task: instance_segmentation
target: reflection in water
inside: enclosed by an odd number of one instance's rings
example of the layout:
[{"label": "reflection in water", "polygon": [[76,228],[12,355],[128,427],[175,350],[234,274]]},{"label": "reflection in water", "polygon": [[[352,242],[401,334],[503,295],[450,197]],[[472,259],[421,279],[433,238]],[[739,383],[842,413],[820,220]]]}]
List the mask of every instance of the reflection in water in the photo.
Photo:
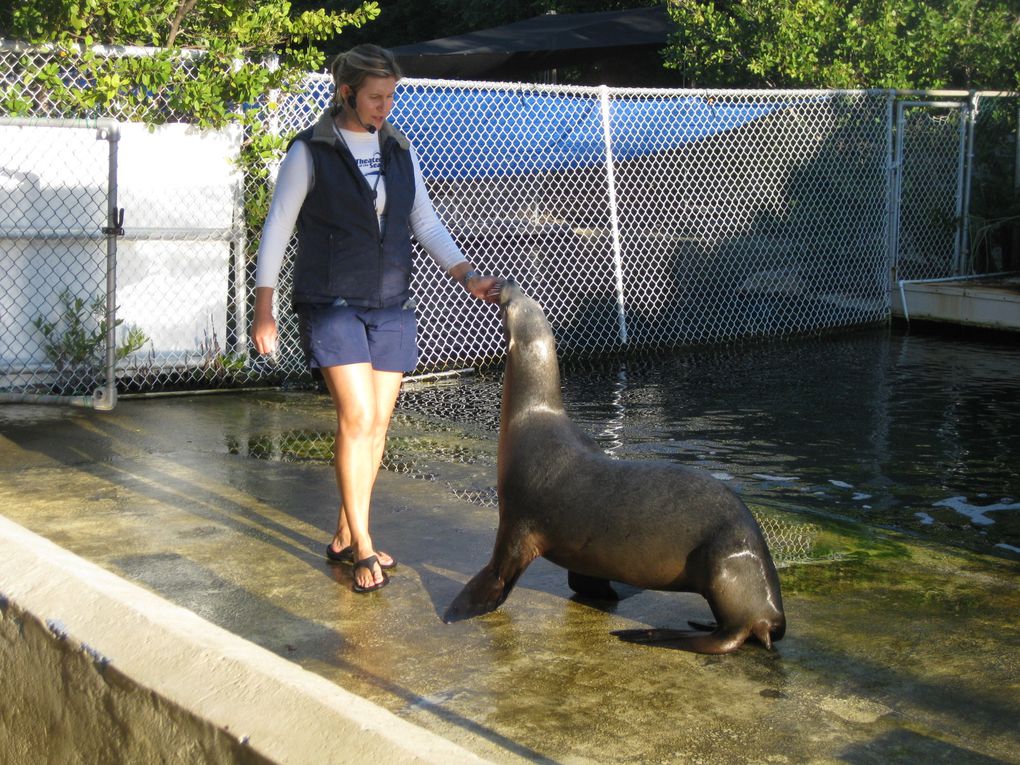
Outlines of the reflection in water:
[{"label": "reflection in water", "polygon": [[498,507],[498,497],[496,487],[491,487],[479,490],[475,489],[465,489],[447,481],[447,486],[453,495],[462,500],[484,507]]},{"label": "reflection in water", "polygon": [[624,427],[626,412],[626,407],[623,402],[623,397],[627,387],[627,371],[625,367],[621,366],[612,383],[609,393],[608,405],[611,416],[607,418],[598,435],[599,440],[608,454],[615,454],[623,445],[620,435]]},{"label": "reflection in water", "polygon": [[[251,437],[244,448],[237,441],[229,445],[231,453],[272,461],[333,463],[335,437],[333,431],[294,430],[281,433],[267,433]],[[426,454],[447,463],[474,464],[479,456],[463,446],[453,446],[425,438],[390,437],[387,441],[380,469],[423,480],[436,481],[437,476],[427,470]]]}]

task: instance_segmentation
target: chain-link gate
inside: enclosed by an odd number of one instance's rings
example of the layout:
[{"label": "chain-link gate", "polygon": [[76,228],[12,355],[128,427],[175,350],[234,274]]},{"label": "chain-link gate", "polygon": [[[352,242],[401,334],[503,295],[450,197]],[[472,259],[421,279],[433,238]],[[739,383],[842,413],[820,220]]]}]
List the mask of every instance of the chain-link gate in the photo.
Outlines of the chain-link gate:
[{"label": "chain-link gate", "polygon": [[0,119],[0,230],[3,264],[0,277],[0,401],[45,401],[109,409],[115,405],[116,319],[116,262],[120,217],[117,205],[117,166],[119,127],[113,120]]},{"label": "chain-link gate", "polygon": [[[400,82],[392,119],[414,142],[434,205],[465,254],[486,272],[515,278],[547,311],[563,356],[599,354],[836,329],[888,320],[893,266],[899,279],[936,277],[960,268],[966,245],[966,198],[961,208],[961,125],[974,113],[959,105],[897,105],[894,91],[691,91],[404,79]],[[254,255],[270,183],[238,166],[241,137],[235,130],[212,134],[175,123],[150,132],[137,120],[175,114],[169,94],[111,103],[106,116],[121,120],[120,158],[125,235],[119,239],[117,315],[115,379],[122,392],[261,385],[308,379],[289,302],[291,256],[286,259],[277,292],[280,344],[276,359],[259,358],[247,338],[254,298]],[[95,373],[76,372],[78,383],[65,385],[67,363],[46,356],[46,329],[60,318],[65,292],[72,311],[101,297],[102,278],[86,283],[74,273],[92,273],[106,214],[39,203],[34,227],[92,232],[86,238],[18,240],[22,223],[0,221],[8,273],[0,350],[0,394],[89,395]],[[419,305],[419,374],[497,363],[505,353],[496,310],[471,299],[419,250],[412,285]],[[53,53],[0,45],[2,103],[29,103],[32,115],[54,118],[74,107],[51,100],[32,75],[51,65]],[[271,132],[287,138],[312,123],[333,95],[328,75],[308,75],[296,95],[282,96],[264,111]],[[1007,141],[1016,141],[1015,100],[1000,99],[1003,108],[984,111]],[[83,166],[87,151],[65,159],[53,151],[41,176]],[[16,192],[1,208],[20,222],[18,164],[1,179]],[[994,262],[998,219],[980,222],[987,261]],[[75,84],[81,80],[69,55],[59,61],[58,75]],[[78,323],[96,335],[98,323],[84,314]],[[67,178],[57,197],[68,197],[74,185]],[[81,181],[90,197],[97,183]]]},{"label": "chain-link gate", "polygon": [[896,104],[896,185],[893,209],[896,214],[893,245],[897,280],[937,279],[963,274],[964,168],[968,122],[968,104],[959,102],[901,101]]},{"label": "chain-link gate", "polygon": [[134,331],[140,347],[121,348],[117,374],[124,391],[213,388],[235,384],[235,378],[250,362],[242,335],[247,322],[245,297],[248,293],[244,251],[242,175],[237,164],[241,141],[240,130],[194,131],[188,125],[163,125],[151,132],[138,125],[125,126],[121,144],[122,172],[120,200],[126,213],[118,260],[118,312],[123,321],[120,338],[122,344],[130,339],[126,332]]}]

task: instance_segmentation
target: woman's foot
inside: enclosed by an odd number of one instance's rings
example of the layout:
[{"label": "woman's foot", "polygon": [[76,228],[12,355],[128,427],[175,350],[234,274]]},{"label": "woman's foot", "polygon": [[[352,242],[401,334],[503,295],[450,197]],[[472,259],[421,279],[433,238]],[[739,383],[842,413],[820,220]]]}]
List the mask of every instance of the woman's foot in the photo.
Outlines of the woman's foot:
[{"label": "woman's foot", "polygon": [[[341,563],[354,564],[354,559],[353,548],[348,544],[344,544],[338,541],[334,537],[334,541],[327,546],[326,551],[326,556],[328,560]],[[395,560],[388,554],[382,551],[378,551],[374,553],[378,560],[380,566],[386,570],[394,568],[397,565]]]},{"label": "woman's foot", "polygon": [[354,591],[358,593],[367,593],[380,589],[389,583],[389,578],[383,571],[377,555],[371,555],[354,564]]}]

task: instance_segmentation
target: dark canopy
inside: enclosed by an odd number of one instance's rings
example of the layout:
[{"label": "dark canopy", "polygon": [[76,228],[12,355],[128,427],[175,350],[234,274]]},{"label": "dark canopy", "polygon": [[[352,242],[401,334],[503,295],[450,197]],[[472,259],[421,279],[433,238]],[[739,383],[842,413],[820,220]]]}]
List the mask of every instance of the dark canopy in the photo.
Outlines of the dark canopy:
[{"label": "dark canopy", "polygon": [[547,14],[522,21],[461,35],[392,48],[405,75],[412,77],[475,79],[513,79],[532,72],[585,64],[611,56],[659,49],[665,46],[673,25],[664,7],[657,6],[618,11],[571,14]]}]

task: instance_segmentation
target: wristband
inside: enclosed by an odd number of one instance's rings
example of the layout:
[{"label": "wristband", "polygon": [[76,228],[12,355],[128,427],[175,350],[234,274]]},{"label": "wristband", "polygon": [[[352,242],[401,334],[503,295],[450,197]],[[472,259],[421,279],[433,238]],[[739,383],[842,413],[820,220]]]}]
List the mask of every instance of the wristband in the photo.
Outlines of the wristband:
[{"label": "wristband", "polygon": [[467,282],[472,278],[480,276],[479,272],[475,269],[471,269],[466,272],[460,281],[463,286],[467,289]]}]

